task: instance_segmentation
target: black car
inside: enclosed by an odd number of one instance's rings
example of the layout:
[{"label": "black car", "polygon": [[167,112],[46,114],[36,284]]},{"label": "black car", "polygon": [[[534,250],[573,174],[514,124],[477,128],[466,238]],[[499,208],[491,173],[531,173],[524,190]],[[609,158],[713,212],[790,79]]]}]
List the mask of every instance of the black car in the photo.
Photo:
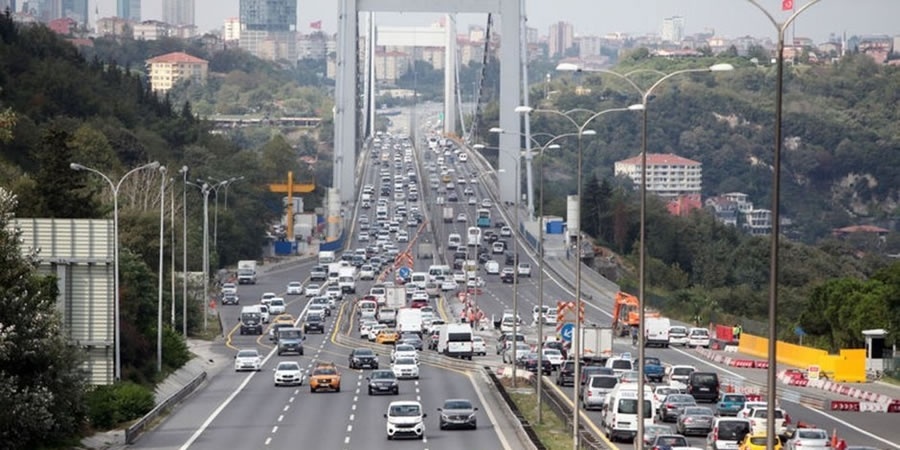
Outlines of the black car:
[{"label": "black car", "polygon": [[574,364],[574,360],[565,360],[560,366],[557,376],[556,380],[556,384],[560,386],[570,386],[574,385],[575,379]]},{"label": "black car", "polygon": [[[538,363],[539,355],[536,353],[531,353],[524,358],[524,367],[527,371],[535,373],[538,371]],[[550,360],[545,357],[540,357],[542,368],[542,374],[548,376],[552,374],[552,364]]]},{"label": "black car", "polygon": [[405,344],[412,345],[415,349],[420,351],[423,350],[423,346],[424,344],[422,338],[418,335],[414,333],[404,333],[401,337],[397,344]]},{"label": "black car", "polygon": [[374,369],[379,369],[379,363],[376,354],[371,349],[363,348],[358,348],[353,350],[349,356],[349,365],[350,369],[359,369],[363,368]]},{"label": "black car", "polygon": [[460,428],[477,429],[477,421],[475,413],[479,409],[473,406],[472,401],[465,399],[448,399],[444,401],[442,408],[436,408],[440,415],[439,428],[443,430],[450,428]]},{"label": "black car", "polygon": [[516,275],[514,271],[510,272],[511,271],[505,271],[501,273],[500,278],[502,283],[514,283]]},{"label": "black car", "polygon": [[235,294],[224,294],[221,299],[221,304],[223,305],[227,305],[231,304],[235,305],[239,304],[239,297]]},{"label": "black car", "polygon": [[368,395],[383,394],[381,393],[388,394],[399,395],[399,384],[397,379],[392,370],[373,370],[367,378],[368,382]]},{"label": "black car", "polygon": [[505,256],[505,265],[517,265],[518,261],[518,259],[517,255],[511,252],[507,252]]},{"label": "black car", "polygon": [[321,334],[325,334],[325,322],[323,317],[319,315],[308,315],[304,324],[304,333],[308,334],[312,331],[316,331]]}]

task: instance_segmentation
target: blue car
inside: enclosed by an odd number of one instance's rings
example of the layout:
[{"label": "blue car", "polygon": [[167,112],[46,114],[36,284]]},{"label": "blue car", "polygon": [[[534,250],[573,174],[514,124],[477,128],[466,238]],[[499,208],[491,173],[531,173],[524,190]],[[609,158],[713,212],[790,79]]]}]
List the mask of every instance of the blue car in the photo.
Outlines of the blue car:
[{"label": "blue car", "polygon": [[718,403],[716,409],[716,414],[719,416],[736,416],[744,407],[747,400],[746,396],[742,394],[724,394]]},{"label": "blue car", "polygon": [[[658,357],[644,357],[645,364],[644,373],[646,378],[650,381],[662,382],[665,375],[665,369]],[[633,363],[635,367],[638,365],[638,361],[636,358]]]}]

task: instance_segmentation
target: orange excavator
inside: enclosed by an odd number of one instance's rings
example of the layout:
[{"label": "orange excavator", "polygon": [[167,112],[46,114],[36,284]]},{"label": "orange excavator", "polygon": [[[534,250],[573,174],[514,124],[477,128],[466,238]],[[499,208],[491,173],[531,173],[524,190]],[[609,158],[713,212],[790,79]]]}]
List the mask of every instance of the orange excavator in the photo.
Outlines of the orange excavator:
[{"label": "orange excavator", "polygon": [[[639,299],[635,296],[621,291],[616,294],[615,298],[612,321],[612,328],[621,335],[627,335],[632,327],[637,327],[640,323],[639,311],[640,305]],[[645,310],[645,318],[657,318],[661,316],[658,311]]]}]

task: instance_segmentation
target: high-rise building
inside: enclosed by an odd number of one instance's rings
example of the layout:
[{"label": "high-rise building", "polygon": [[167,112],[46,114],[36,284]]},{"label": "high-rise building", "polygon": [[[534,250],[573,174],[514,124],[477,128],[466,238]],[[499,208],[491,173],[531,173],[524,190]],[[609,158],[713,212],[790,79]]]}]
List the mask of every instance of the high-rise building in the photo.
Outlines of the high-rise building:
[{"label": "high-rise building", "polygon": [[17,10],[16,0],[0,0],[0,12],[5,12],[7,9],[12,12],[16,12]]},{"label": "high-rise building", "polygon": [[239,41],[240,37],[240,19],[237,17],[230,17],[225,19],[224,24],[224,28],[223,37],[224,41]]},{"label": "high-rise building", "polygon": [[162,21],[174,26],[189,25],[194,25],[195,17],[195,4],[194,0],[162,0]]},{"label": "high-rise building", "polygon": [[297,14],[297,0],[240,0],[240,47],[256,56],[267,59],[296,61],[297,57],[296,32]]},{"label": "high-rise building", "polygon": [[117,0],[117,16],[129,20],[139,22],[141,21],[141,0]]},{"label": "high-rise building", "polygon": [[550,57],[555,57],[564,56],[566,52],[574,45],[574,26],[570,23],[561,21],[550,26],[548,41],[549,53]]},{"label": "high-rise building", "polygon": [[685,34],[685,19],[680,16],[673,16],[663,20],[661,35],[661,40],[679,44],[684,38]]}]

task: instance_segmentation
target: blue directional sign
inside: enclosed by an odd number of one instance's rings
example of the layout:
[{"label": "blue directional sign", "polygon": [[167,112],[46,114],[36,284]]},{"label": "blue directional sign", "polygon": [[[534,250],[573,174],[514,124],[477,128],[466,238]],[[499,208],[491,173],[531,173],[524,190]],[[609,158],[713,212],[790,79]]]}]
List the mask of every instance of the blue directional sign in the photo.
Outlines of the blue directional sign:
[{"label": "blue directional sign", "polygon": [[574,324],[570,323],[565,323],[567,324],[563,325],[560,331],[562,339],[567,342],[571,342],[573,340],[574,328]]},{"label": "blue directional sign", "polygon": [[411,275],[411,270],[409,267],[403,266],[398,269],[398,276],[404,279],[408,279]]}]

